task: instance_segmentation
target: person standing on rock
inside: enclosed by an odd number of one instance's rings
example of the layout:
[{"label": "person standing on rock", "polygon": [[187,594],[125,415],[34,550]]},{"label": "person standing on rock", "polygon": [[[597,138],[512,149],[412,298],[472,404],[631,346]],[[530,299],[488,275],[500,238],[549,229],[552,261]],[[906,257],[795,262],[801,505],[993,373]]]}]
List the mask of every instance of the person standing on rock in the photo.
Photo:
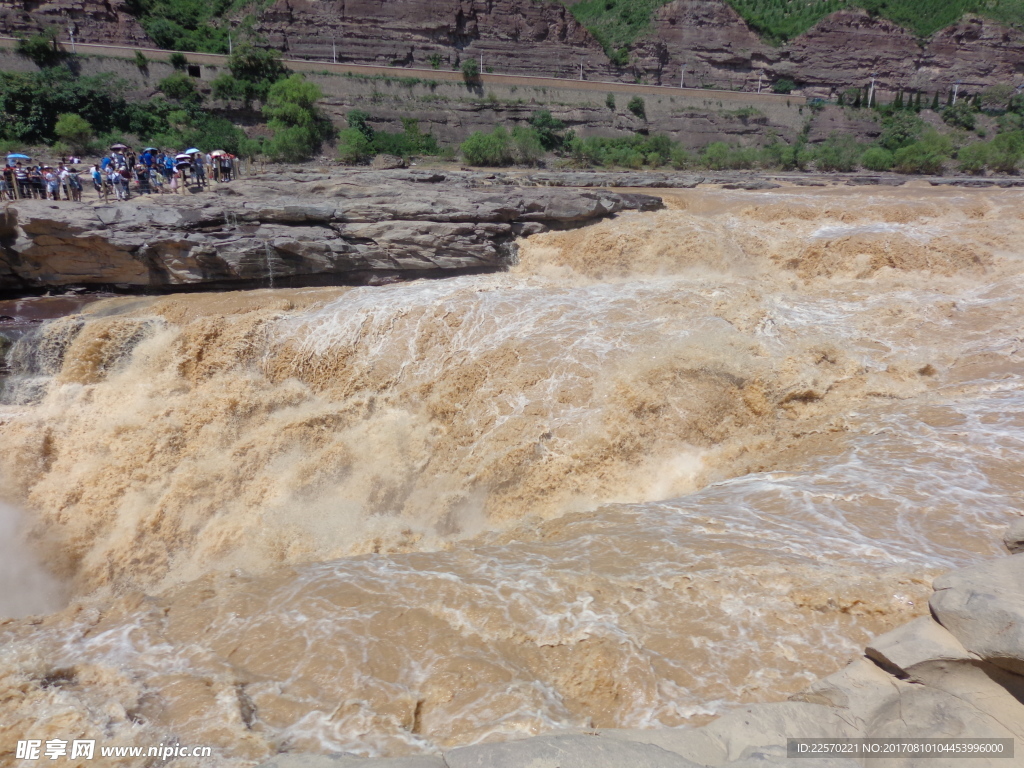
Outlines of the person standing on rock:
[{"label": "person standing on rock", "polygon": [[202,188],[206,187],[206,182],[205,163],[202,153],[195,153],[193,157],[193,162],[194,176],[199,187]]},{"label": "person standing on rock", "polygon": [[67,182],[71,197],[70,199],[75,202],[81,202],[83,189],[77,168],[72,167],[68,169]]},{"label": "person standing on rock", "polygon": [[25,199],[30,196],[29,181],[28,171],[24,168],[20,160],[15,167],[15,174],[20,198]]},{"label": "person standing on rock", "polygon": [[143,163],[137,163],[135,169],[135,174],[138,184],[140,194],[151,194],[150,184],[149,182],[150,174],[148,168]]},{"label": "person standing on rock", "polygon": [[43,178],[46,184],[46,194],[44,199],[51,199],[54,201],[60,201],[60,182],[58,173],[48,166],[43,169]]},{"label": "person standing on rock", "polygon": [[103,198],[103,182],[99,166],[95,164],[90,167],[90,174],[94,188],[96,191],[99,199]]}]

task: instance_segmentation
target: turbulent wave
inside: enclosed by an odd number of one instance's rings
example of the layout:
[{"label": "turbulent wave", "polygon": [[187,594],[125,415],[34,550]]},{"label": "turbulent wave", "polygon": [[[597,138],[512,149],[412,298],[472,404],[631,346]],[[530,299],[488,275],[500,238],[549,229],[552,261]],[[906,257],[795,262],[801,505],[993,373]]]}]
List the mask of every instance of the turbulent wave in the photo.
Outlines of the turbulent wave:
[{"label": "turbulent wave", "polygon": [[832,190],[773,194],[672,193],[665,212],[626,215],[585,229],[531,237],[513,273],[369,288],[289,290],[98,302],[17,341],[0,409],[0,467],[6,496],[29,509],[31,541],[79,602],[41,624],[8,624],[4,684],[25,693],[0,719],[22,713],[52,729],[98,730],[141,743],[174,736],[221,747],[226,764],[289,748],[393,755],[565,726],[678,724],[705,718],[730,702],[779,697],[827,671],[867,637],[923,610],[930,575],[996,549],[994,532],[1016,513],[1022,480],[1020,246],[1024,236],[1018,193]]}]

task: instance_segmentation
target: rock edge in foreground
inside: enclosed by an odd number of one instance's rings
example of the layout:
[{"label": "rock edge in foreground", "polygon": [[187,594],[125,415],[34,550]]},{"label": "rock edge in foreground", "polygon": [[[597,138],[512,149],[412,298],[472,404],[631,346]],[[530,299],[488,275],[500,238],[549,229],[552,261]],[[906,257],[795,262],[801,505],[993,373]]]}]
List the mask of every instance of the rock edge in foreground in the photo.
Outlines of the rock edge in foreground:
[{"label": "rock edge in foreground", "polygon": [[210,189],[207,193],[182,196],[147,196],[116,204],[96,205],[30,200],[10,204],[0,216],[0,291],[36,290],[72,286],[106,286],[124,290],[247,287],[310,283],[383,281],[456,272],[500,270],[516,262],[516,238],[551,230],[580,226],[627,210],[654,210],[663,206],[659,197],[570,188],[484,187],[463,176],[411,171],[345,173],[341,175],[272,174]]}]

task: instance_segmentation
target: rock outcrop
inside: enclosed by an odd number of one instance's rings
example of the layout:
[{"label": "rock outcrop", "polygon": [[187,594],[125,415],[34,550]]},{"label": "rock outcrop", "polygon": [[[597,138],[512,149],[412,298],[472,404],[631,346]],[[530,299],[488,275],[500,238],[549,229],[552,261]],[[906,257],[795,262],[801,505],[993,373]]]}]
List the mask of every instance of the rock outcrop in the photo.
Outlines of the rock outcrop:
[{"label": "rock outcrop", "polygon": [[269,175],[212,188],[208,193],[174,196],[152,196],[101,206],[33,200],[11,204],[0,219],[0,290],[34,289],[72,285],[106,285],[121,288],[176,288],[207,284],[224,287],[229,285],[388,280],[446,270],[497,270],[515,262],[515,238],[557,228],[576,226],[625,210],[660,208],[659,198],[582,190],[476,186],[473,177],[411,171],[371,172],[325,174]]},{"label": "rock outcrop", "polygon": [[[981,768],[1007,768],[1021,759],[1006,756],[1024,736],[1024,555],[1018,554],[946,574],[935,581],[931,605],[932,613],[873,640],[859,658],[840,671],[817,682],[787,702],[741,707],[703,727],[686,729],[613,729],[548,735],[511,742],[462,747],[432,758],[364,759],[349,756],[279,755],[259,768],[561,768],[776,768],[796,764],[787,755],[788,739],[1003,739],[1004,754],[973,755],[969,765]],[[949,768],[963,764],[964,756],[922,756],[909,753],[877,761],[887,768]],[[845,756],[797,759],[802,768],[859,768],[863,761]],[[1016,552],[1023,524],[1017,522],[1006,535],[1007,548]]]},{"label": "rock outcrop", "polygon": [[[762,77],[766,85],[783,76],[827,94],[832,90],[866,85],[874,72],[882,92],[947,90],[960,79],[971,92],[987,85],[1020,82],[1024,60],[1024,33],[972,14],[924,41],[895,23],[858,9],[839,10],[784,46],[776,47],[761,39],[724,0],[675,0],[655,11],[650,31],[635,42],[624,67],[612,62],[597,39],[576,21],[564,2],[508,0],[396,0],[386,3],[357,0],[278,0],[255,12],[254,31],[290,58],[392,66],[455,69],[467,58],[481,60],[485,70],[511,74],[568,78],[583,76],[592,80],[642,81],[676,87],[683,79],[690,86],[753,91]],[[0,35],[75,24],[80,42],[152,45],[135,18],[128,14],[123,0],[57,0],[43,4],[12,0],[0,0]],[[235,20],[254,11],[245,6]]]}]

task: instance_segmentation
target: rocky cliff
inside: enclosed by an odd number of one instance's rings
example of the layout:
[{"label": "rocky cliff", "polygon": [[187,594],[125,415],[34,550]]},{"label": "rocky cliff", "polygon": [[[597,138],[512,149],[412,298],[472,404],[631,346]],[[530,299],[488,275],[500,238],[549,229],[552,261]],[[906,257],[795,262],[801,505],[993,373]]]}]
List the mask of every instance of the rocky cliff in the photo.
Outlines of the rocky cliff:
[{"label": "rocky cliff", "polygon": [[14,291],[71,285],[108,285],[131,289],[212,285],[227,286],[391,280],[445,270],[497,270],[515,261],[515,238],[548,230],[580,225],[628,209],[646,210],[661,207],[659,198],[598,190],[477,187],[470,178],[425,172],[350,172],[341,177],[318,174],[277,174],[215,187],[212,193],[181,197],[161,196],[99,206],[32,200],[9,204],[0,220],[0,290]]},{"label": "rocky cliff", "polygon": [[[289,57],[341,62],[451,69],[467,58],[477,59],[494,72],[576,78],[582,69],[588,79],[677,85],[684,78],[688,85],[755,90],[762,75],[765,83],[784,77],[823,91],[866,84],[874,71],[884,92],[902,88],[932,92],[949,88],[958,79],[974,90],[989,84],[1024,81],[1024,33],[972,15],[922,41],[894,23],[859,10],[840,11],[824,19],[805,34],[779,48],[764,42],[724,0],[675,0],[657,11],[650,32],[636,42],[627,67],[613,65],[596,39],[577,22],[561,2],[526,0],[278,0],[257,13],[254,30]],[[145,43],[145,34],[120,0],[62,0],[40,5],[19,0],[0,0],[0,33],[7,34],[55,24],[64,30],[72,21],[82,42]]]}]

